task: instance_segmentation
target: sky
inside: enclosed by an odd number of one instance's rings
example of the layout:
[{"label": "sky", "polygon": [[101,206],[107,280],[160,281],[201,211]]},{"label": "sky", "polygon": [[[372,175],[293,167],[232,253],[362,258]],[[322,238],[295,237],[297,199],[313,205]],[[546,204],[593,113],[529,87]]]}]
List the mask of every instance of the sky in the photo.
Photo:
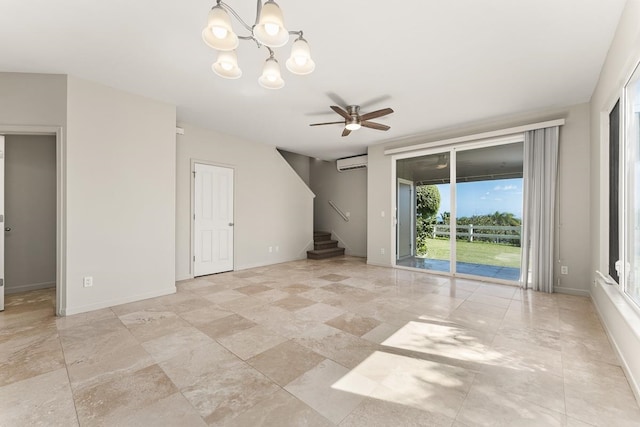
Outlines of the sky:
[{"label": "sky", "polygon": [[[513,213],[515,217],[522,218],[522,178],[508,179],[461,183],[457,183],[457,217],[469,217],[475,215],[481,215],[493,213],[497,211],[502,212]],[[451,212],[450,201],[450,184],[437,185],[440,192],[441,199],[440,208],[438,212],[438,219],[440,219],[442,211]]]}]

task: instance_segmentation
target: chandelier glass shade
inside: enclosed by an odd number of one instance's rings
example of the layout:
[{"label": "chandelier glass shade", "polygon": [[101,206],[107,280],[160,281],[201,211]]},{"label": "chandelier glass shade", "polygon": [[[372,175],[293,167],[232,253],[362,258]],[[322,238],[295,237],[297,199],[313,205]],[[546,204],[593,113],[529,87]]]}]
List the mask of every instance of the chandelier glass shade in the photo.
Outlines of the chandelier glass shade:
[{"label": "chandelier glass shade", "polygon": [[258,81],[261,86],[268,89],[281,89],[284,85],[284,81],[281,76],[280,67],[278,62],[275,58],[271,57],[265,63],[263,68],[263,72],[261,76]]},{"label": "chandelier glass shade", "polygon": [[281,11],[279,7],[273,0],[268,0],[262,7],[257,25],[253,27],[253,35],[262,44],[269,47],[275,48],[284,46],[289,41],[289,33],[284,26],[284,19]]},{"label": "chandelier glass shade", "polygon": [[231,51],[220,51],[218,55],[218,59],[212,66],[213,71],[218,75],[225,78],[232,79],[236,79],[241,77],[242,73],[238,66],[237,61],[237,55],[234,49]]},{"label": "chandelier glass shade", "polygon": [[239,40],[237,36],[233,31],[230,18],[227,12],[218,4],[211,9],[208,16],[208,22],[206,28],[203,30],[202,35],[204,42],[210,47],[222,51],[228,51],[236,49],[239,44]]},{"label": "chandelier glass shade", "polygon": [[[280,8],[274,0],[268,0],[263,5],[262,0],[257,0],[257,11],[254,25],[249,25],[228,5],[221,0],[217,0],[217,4],[213,7],[209,13],[206,26],[202,32],[203,41],[208,46],[219,51],[218,59],[212,66],[212,70],[219,76],[229,79],[236,79],[242,77],[242,72],[238,65],[238,60],[236,50],[240,40],[251,41],[255,42],[258,48],[264,47],[268,50],[269,56],[264,63],[262,75],[258,79],[259,84],[265,88],[274,89],[282,88],[284,84],[280,71],[280,66],[275,56],[274,48],[278,48],[287,44],[291,35],[298,36],[292,45],[291,54],[285,64],[287,69],[292,73],[298,75],[306,75],[312,73],[316,63],[312,60],[308,43],[303,37],[303,31],[288,31],[284,24],[284,18]],[[233,31],[231,14],[248,33],[247,35],[238,35]]]}]

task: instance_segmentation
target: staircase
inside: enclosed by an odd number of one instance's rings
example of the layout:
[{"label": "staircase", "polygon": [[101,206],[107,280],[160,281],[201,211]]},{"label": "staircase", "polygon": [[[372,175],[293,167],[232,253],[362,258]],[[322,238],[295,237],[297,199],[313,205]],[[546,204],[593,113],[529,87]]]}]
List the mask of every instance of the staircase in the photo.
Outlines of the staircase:
[{"label": "staircase", "polygon": [[337,246],[339,241],[331,240],[331,233],[326,232],[314,231],[313,238],[314,236],[314,250],[307,251],[307,255],[308,259],[320,260],[344,255],[345,249]]}]

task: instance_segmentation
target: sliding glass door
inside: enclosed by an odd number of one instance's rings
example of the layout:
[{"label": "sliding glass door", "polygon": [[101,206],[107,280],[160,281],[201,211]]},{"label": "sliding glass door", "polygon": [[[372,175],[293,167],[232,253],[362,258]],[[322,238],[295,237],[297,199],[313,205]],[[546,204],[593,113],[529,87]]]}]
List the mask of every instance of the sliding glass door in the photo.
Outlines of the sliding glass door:
[{"label": "sliding glass door", "polygon": [[517,141],[480,147],[456,147],[443,151],[416,157],[398,160],[396,164],[397,177],[414,181],[416,190],[416,255],[396,261],[398,265],[460,275],[480,276],[501,281],[518,281],[520,273],[520,244],[522,209],[523,142]]},{"label": "sliding glass door", "polygon": [[515,281],[519,279],[521,254],[520,241],[522,218],[522,174],[523,143],[510,144],[462,151],[457,151],[456,162],[456,272],[464,274],[487,277],[502,280]]}]

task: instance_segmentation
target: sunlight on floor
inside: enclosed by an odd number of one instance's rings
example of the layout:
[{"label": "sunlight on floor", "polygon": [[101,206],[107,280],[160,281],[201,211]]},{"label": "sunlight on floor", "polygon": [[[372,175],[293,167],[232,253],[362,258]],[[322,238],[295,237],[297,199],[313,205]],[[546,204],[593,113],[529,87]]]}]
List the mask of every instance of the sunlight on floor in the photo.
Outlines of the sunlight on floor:
[{"label": "sunlight on floor", "polygon": [[[472,332],[456,325],[445,321],[438,323],[426,323],[411,321],[382,343],[385,346],[414,351],[430,355],[442,356],[460,360],[482,363],[496,362],[500,360],[501,355],[491,350],[487,338],[476,332]],[[482,342],[483,337],[485,342]]]},{"label": "sunlight on floor", "polygon": [[332,385],[334,389],[386,401],[443,414],[454,418],[456,413],[451,413],[447,408],[456,407],[450,402],[463,399],[473,379],[473,374],[465,369],[435,362],[380,351],[376,351],[359,365]]}]

